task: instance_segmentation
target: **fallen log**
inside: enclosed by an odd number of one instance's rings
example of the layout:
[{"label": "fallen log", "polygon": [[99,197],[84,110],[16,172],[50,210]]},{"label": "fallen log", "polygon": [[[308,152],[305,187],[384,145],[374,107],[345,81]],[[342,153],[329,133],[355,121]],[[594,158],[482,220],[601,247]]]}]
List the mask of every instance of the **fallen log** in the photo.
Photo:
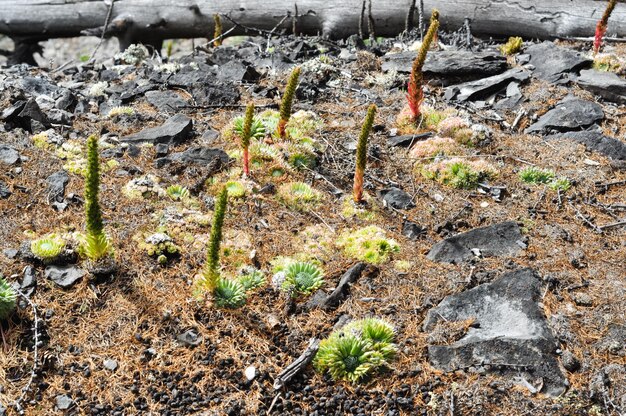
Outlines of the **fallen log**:
[{"label": "fallen log", "polygon": [[[105,36],[118,36],[122,47],[139,42],[155,45],[166,39],[175,38],[212,37],[214,30],[214,13],[229,17],[222,20],[223,29],[233,35],[245,34],[248,27],[276,33],[295,31],[302,34],[321,35],[332,38],[342,38],[359,33],[366,35],[393,36],[414,25],[418,14],[415,10],[415,0],[384,1],[380,0],[345,0],[341,2],[331,2],[324,0],[221,0],[19,0],[0,0],[0,32],[23,42],[34,42],[51,38],[78,36],[82,34],[101,35],[107,22]],[[596,24],[606,6],[606,1],[588,0],[554,0],[549,2],[525,0],[424,0],[424,19],[428,19],[433,8],[440,9],[442,29],[456,30],[462,27],[465,19],[469,17],[473,34],[485,36],[521,36],[525,38],[588,37],[594,34]],[[607,34],[626,38],[626,3],[619,2],[609,21]]]}]

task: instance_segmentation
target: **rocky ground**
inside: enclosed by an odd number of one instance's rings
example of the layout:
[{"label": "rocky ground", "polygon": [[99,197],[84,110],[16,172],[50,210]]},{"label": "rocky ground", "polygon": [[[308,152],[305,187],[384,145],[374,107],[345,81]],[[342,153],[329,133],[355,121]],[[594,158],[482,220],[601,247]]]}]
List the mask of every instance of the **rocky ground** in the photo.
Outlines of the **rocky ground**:
[{"label": "rocky ground", "polygon": [[[78,46],[65,53],[48,49],[41,68],[18,66],[0,69],[0,272],[23,293],[16,313],[2,325],[3,352],[0,356],[0,414],[55,414],[402,415],[495,414],[614,415],[626,413],[626,169],[626,81],[623,76],[625,47],[605,45],[614,73],[593,70],[589,44],[566,42],[526,43],[520,53],[504,58],[496,45],[442,33],[440,48],[430,51],[426,66],[428,109],[420,134],[407,133],[395,120],[405,104],[405,87],[415,50],[412,37],[365,45],[356,38],[337,43],[314,38],[241,38],[191,54],[187,43],[174,43],[174,60],[129,54],[108,58],[106,46],[94,63],[81,62]],[[323,338],[350,319],[377,316],[395,325],[398,355],[391,365],[358,384],[334,380],[309,366],[278,390],[273,389],[275,377],[305,350],[311,338]],[[192,296],[192,285],[204,263],[215,194],[223,182],[244,192],[229,199],[222,259],[223,272],[235,275],[243,268],[256,267],[266,275],[267,284],[252,294],[242,309],[219,309]],[[77,232],[83,230],[84,144],[90,134],[101,135],[102,209],[120,270],[110,278],[94,280],[72,246]],[[267,137],[258,141],[250,178],[242,178],[240,154],[231,123],[251,101],[262,111],[276,109],[291,68],[303,67],[294,108],[298,127],[309,126],[298,144]],[[291,299],[270,282],[281,256],[316,260],[326,272],[326,284],[313,296]],[[365,176],[367,211],[350,204],[356,138],[369,103],[378,105]],[[343,235],[374,224],[400,247],[377,265],[367,264],[340,244]],[[50,265],[33,258],[30,242],[51,233],[68,241],[65,255]],[[295,210],[281,189],[297,180],[319,191],[319,204]],[[443,173],[451,159],[483,172],[479,181]],[[551,170],[554,177],[544,183],[525,183],[519,175],[530,167]],[[172,184],[186,187],[190,196],[179,201],[167,193]],[[160,259],[155,247],[161,244],[176,248]],[[33,375],[23,400],[19,397]]]}]

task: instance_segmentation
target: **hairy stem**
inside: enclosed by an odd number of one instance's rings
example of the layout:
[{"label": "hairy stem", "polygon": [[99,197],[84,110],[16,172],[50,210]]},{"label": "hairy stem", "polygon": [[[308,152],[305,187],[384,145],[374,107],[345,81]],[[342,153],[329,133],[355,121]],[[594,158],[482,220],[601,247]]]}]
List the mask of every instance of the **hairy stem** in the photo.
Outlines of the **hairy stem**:
[{"label": "hairy stem", "polygon": [[368,137],[372,128],[374,119],[377,109],[376,104],[371,104],[369,108],[362,127],[361,133],[358,140],[356,152],[356,164],[353,189],[353,198],[355,202],[360,203],[363,199],[363,178],[366,165],[367,151],[367,145]]},{"label": "hairy stem", "polygon": [[219,194],[215,203],[214,215],[208,248],[207,261],[203,275],[208,289],[214,289],[219,276],[219,260],[220,248],[222,237],[222,229],[225,215],[227,208],[227,201],[228,193],[226,187],[223,187]]},{"label": "hairy stem", "polygon": [[280,119],[277,127],[278,133],[281,138],[286,138],[286,131],[285,127],[290,118],[292,109],[293,98],[294,98],[301,70],[300,67],[295,67],[290,76],[285,92],[283,96],[280,108]]}]

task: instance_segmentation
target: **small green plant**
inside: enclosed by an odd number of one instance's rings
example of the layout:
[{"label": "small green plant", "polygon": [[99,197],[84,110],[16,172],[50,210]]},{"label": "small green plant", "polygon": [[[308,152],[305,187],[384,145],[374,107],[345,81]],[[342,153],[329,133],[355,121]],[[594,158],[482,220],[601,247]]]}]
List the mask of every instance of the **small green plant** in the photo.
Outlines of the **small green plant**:
[{"label": "small green plant", "polygon": [[172,54],[174,43],[174,41],[172,40],[168,40],[166,44],[166,55],[168,62],[170,61]]},{"label": "small green plant", "polygon": [[239,283],[243,286],[246,292],[256,289],[262,286],[266,283],[265,276],[261,271],[255,269],[245,274],[238,278]]},{"label": "small green plant", "polygon": [[246,302],[246,291],[243,285],[239,281],[222,278],[221,277],[216,281],[216,285],[213,292],[213,299],[214,303],[217,307],[224,308],[235,309],[243,306]]},{"label": "small green plant", "polygon": [[603,54],[595,57],[593,64],[593,68],[600,71],[620,73],[623,69],[626,69],[626,62],[621,61],[616,55],[610,54]]},{"label": "small green plant", "polygon": [[386,366],[395,355],[397,348],[393,342],[395,335],[393,327],[384,321],[374,318],[369,318],[350,323],[342,328],[333,332],[329,337],[321,341],[320,346],[313,363],[316,369],[321,372],[328,372],[333,379],[349,381],[355,383],[370,375],[381,367]]},{"label": "small green plant", "polygon": [[213,43],[214,47],[217,47],[222,45],[222,41],[223,29],[221,20],[221,16],[219,14],[215,14],[213,15],[214,23],[214,33],[213,37],[214,39]]},{"label": "small green plant", "polygon": [[557,178],[552,181],[549,185],[552,190],[558,191],[565,192],[571,188],[571,182],[566,178],[560,177],[562,178]]},{"label": "small green plant", "polygon": [[187,188],[180,185],[170,185],[166,190],[167,195],[173,200],[176,201],[182,200],[188,198],[190,194],[188,189]]},{"label": "small green plant", "polygon": [[44,262],[52,262],[62,254],[67,242],[61,237],[55,234],[50,234],[39,239],[32,241],[30,247],[32,253],[40,260]]},{"label": "small green plant", "polygon": [[17,294],[14,288],[0,275],[0,320],[3,320],[9,317],[15,308],[16,304]]},{"label": "small green plant", "polygon": [[421,106],[424,99],[424,94],[423,89],[424,83],[423,68],[429,48],[439,28],[438,11],[434,9],[429,28],[420,48],[419,52],[413,63],[408,85],[407,98],[412,120],[415,124],[419,123],[419,119],[421,114]]},{"label": "small green plant", "polygon": [[532,166],[520,170],[519,176],[522,181],[526,183],[541,184],[547,184],[551,182],[555,177],[555,171],[547,169],[543,169]]},{"label": "small green plant", "polygon": [[310,153],[305,151],[301,151],[294,149],[289,155],[288,162],[290,166],[297,170],[300,170],[308,168],[310,169],[314,167],[316,163],[316,158]]},{"label": "small green plant", "polygon": [[98,148],[98,139],[96,135],[92,135],[87,140],[87,168],[85,180],[85,190],[84,194],[86,218],[86,233],[82,249],[87,258],[93,261],[98,261],[111,253],[112,247],[104,231],[102,215],[98,197],[100,178],[99,176],[100,168]]},{"label": "small green plant", "polygon": [[501,45],[500,50],[503,55],[508,56],[514,55],[520,51],[523,45],[523,39],[520,37],[510,37],[506,44]]},{"label": "small green plant", "polygon": [[312,293],[324,284],[323,270],[314,264],[309,262],[294,262],[285,267],[285,280],[282,285],[283,290],[292,292],[294,296],[304,294],[304,295]]},{"label": "small green plant", "polygon": [[109,118],[114,118],[121,115],[131,116],[134,114],[134,110],[132,107],[126,106],[118,106],[110,109],[108,115]]},{"label": "small green plant", "polygon": [[316,206],[321,200],[321,193],[311,187],[307,184],[302,182],[294,182],[290,183],[287,183],[280,186],[277,192],[278,199],[290,208],[299,211],[305,211]]},{"label": "small green plant", "polygon": [[240,198],[244,196],[245,194],[245,189],[244,185],[240,182],[236,181],[229,181],[223,186],[225,186],[229,198]]},{"label": "small green plant", "polygon": [[385,231],[376,226],[371,225],[352,232],[347,232],[341,235],[336,243],[339,247],[344,249],[344,251],[347,256],[373,264],[380,264],[388,261],[391,254],[400,251],[400,247],[396,241],[386,238]]},{"label": "small green plant", "polygon": [[250,175],[249,160],[250,162],[249,151],[250,141],[251,137],[262,138],[265,134],[265,128],[262,122],[254,118],[254,104],[249,104],[246,109],[245,117],[243,118],[238,117],[234,123],[234,129],[240,138],[240,142],[243,152],[243,168],[245,177]]},{"label": "small green plant", "polygon": [[451,186],[460,189],[475,189],[481,181],[491,179],[496,177],[498,173],[496,169],[488,163],[482,160],[473,161],[457,158],[453,158],[431,163],[421,168],[422,175],[429,179],[433,179],[445,185]]},{"label": "small green plant", "polygon": [[356,163],[353,187],[353,201],[360,204],[363,200],[363,189],[364,173],[366,165],[367,153],[367,140],[372,128],[374,119],[377,109],[376,104],[371,104],[369,108],[365,119],[362,128],[357,144],[356,155]]},{"label": "small green plant", "polygon": [[280,108],[280,118],[277,127],[277,132],[280,138],[286,138],[286,126],[291,116],[292,106],[293,100],[298,83],[301,70],[300,66],[293,69],[291,74],[284,94],[282,100]]},{"label": "small green plant", "polygon": [[598,22],[596,28],[593,47],[593,52],[594,56],[599,52],[602,45],[603,38],[607,30],[608,25],[608,21],[617,3],[617,0],[609,0],[607,7],[602,17]]}]

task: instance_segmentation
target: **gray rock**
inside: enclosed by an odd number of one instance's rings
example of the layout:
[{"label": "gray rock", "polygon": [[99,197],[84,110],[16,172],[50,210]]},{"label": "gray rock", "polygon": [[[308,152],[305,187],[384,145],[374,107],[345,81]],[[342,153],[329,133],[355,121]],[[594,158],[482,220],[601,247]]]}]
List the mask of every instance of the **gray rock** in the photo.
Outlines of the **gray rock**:
[{"label": "gray rock", "polygon": [[52,96],[61,88],[51,83],[49,79],[38,77],[26,76],[21,78],[19,82],[19,87],[24,91],[29,93],[34,96],[44,95],[48,96]]},{"label": "gray rock", "polygon": [[39,123],[45,127],[50,127],[50,122],[47,116],[44,114],[35,100],[36,99],[29,99],[26,103],[24,107],[21,111],[17,116],[20,119],[25,123],[27,123],[30,127],[31,132],[35,130],[35,122]]},{"label": "gray rock", "polygon": [[469,320],[475,320],[463,338],[449,345],[430,345],[428,349],[429,359],[432,365],[446,372],[450,372],[471,367],[482,367],[488,371],[499,371],[506,375],[516,376],[525,371],[531,371],[533,377],[543,377],[543,390],[546,394],[557,396],[564,392],[567,382],[560,369],[555,352],[558,345],[548,325],[545,315],[538,302],[541,300],[541,279],[532,269],[521,269],[504,275],[490,283],[483,284],[464,292],[446,297],[439,305],[429,311],[424,323],[424,331],[434,331],[439,324]]},{"label": "gray rock", "polygon": [[175,144],[182,142],[188,138],[193,128],[193,123],[190,118],[182,114],[176,114],[167,120],[161,126],[145,129],[137,133],[122,138],[121,141],[134,144],[139,143],[149,143],[156,144],[160,143]]},{"label": "gray rock", "polygon": [[247,62],[239,60],[231,60],[226,63],[218,66],[217,73],[217,79],[220,81],[230,83],[253,82],[259,78],[259,73],[251,66]]},{"label": "gray rock", "polygon": [[587,127],[604,118],[604,113],[601,106],[597,103],[576,98],[567,97],[557,104],[555,108],[550,110],[546,113],[535,123],[526,129],[524,133],[546,133],[552,130],[556,130],[560,132],[576,130]]},{"label": "gray rock", "polygon": [[201,141],[206,144],[211,144],[217,140],[219,136],[219,132],[210,128],[203,133],[201,137]]},{"label": "gray rock", "polygon": [[626,325],[610,324],[608,327],[608,333],[593,345],[595,349],[602,352],[607,351],[613,355],[626,356]]},{"label": "gray rock", "polygon": [[219,166],[227,164],[229,160],[228,156],[224,151],[220,149],[199,146],[190,148],[182,152],[174,153],[165,158],[158,159],[157,161],[165,159],[168,162],[177,162],[185,164],[194,164],[207,166],[211,163],[217,162]]},{"label": "gray rock", "polygon": [[7,258],[12,259],[16,258],[18,255],[20,250],[12,248],[8,248],[3,250],[3,253]]},{"label": "gray rock", "polygon": [[593,299],[588,293],[584,292],[574,292],[571,296],[573,301],[576,305],[585,307],[589,307],[593,306]]},{"label": "gray rock", "polygon": [[56,407],[60,410],[66,410],[70,408],[73,404],[74,403],[72,399],[69,396],[65,395],[57,395],[55,398],[56,403]]},{"label": "gray rock", "polygon": [[4,199],[9,197],[12,193],[9,188],[4,182],[0,181],[0,199]]},{"label": "gray rock", "polygon": [[563,78],[565,74],[577,72],[582,69],[591,66],[592,60],[575,51],[557,46],[552,41],[547,41],[528,47],[525,51],[530,57],[529,63],[535,67],[533,74],[536,77],[551,82],[556,82]]},{"label": "gray rock", "polygon": [[530,77],[530,72],[520,68],[513,68],[501,74],[469,82],[448,87],[445,90],[444,96],[446,100],[469,101],[483,100],[501,91],[505,90],[508,85],[514,81],[521,83],[527,81]]},{"label": "gray rock", "polygon": [[20,160],[20,156],[17,150],[10,146],[5,144],[0,144],[0,162],[10,165],[12,165],[16,163]]},{"label": "gray rock", "polygon": [[177,340],[183,345],[193,347],[200,345],[202,343],[203,337],[194,330],[190,329],[177,336]]},{"label": "gray rock", "polygon": [[[506,70],[507,66],[507,61],[505,57],[498,53],[494,52],[476,52],[461,50],[450,50],[448,51],[430,51],[427,56],[423,71],[427,77],[431,76],[450,77],[481,77],[498,74]],[[383,71],[395,70],[401,73],[410,73],[412,68],[412,64],[418,52],[411,51],[394,54],[389,54],[383,57],[382,67]]]},{"label": "gray rock", "polygon": [[595,151],[620,164],[626,165],[626,142],[604,135],[601,130],[597,129],[591,129],[593,130],[574,132],[568,132],[550,135],[545,138],[550,139],[566,139],[575,141],[584,144],[588,150]]},{"label": "gray rock", "polygon": [[410,221],[406,221],[403,223],[402,234],[410,240],[414,241],[418,239],[426,233],[426,229],[422,227],[417,224]]},{"label": "gray rock", "polygon": [[469,260],[475,257],[476,249],[482,257],[501,256],[511,256],[516,254],[527,245],[523,242],[519,226],[516,222],[504,222],[476,229],[447,238],[435,244],[431,249],[427,256],[430,260],[440,262],[457,263]]},{"label": "gray rock", "polygon": [[169,150],[169,146],[164,143],[160,143],[155,146],[155,155],[157,158],[164,157],[168,154]]},{"label": "gray rock", "polygon": [[432,132],[427,132],[423,133],[407,135],[395,136],[389,138],[388,141],[391,146],[398,147],[411,147],[415,143],[424,139],[430,138],[433,134]]},{"label": "gray rock", "polygon": [[580,369],[581,365],[580,361],[578,359],[574,354],[567,350],[565,351],[564,351],[561,357],[561,361],[563,365],[563,366],[567,371],[574,372]]},{"label": "gray rock", "polygon": [[118,364],[116,360],[106,358],[103,362],[103,367],[108,370],[113,372],[118,368]]},{"label": "gray rock", "polygon": [[72,265],[62,266],[51,265],[46,267],[44,273],[45,277],[51,280],[58,285],[63,288],[70,288],[84,276],[86,272]]},{"label": "gray rock", "polygon": [[70,178],[66,171],[62,170],[54,173],[46,179],[47,185],[47,191],[48,201],[62,201],[64,197],[65,189],[68,183]]},{"label": "gray rock", "polygon": [[386,206],[389,206],[396,209],[409,209],[415,206],[410,195],[404,191],[400,189],[396,188],[392,188],[388,189],[382,189],[379,193],[383,200],[383,204]]},{"label": "gray rock", "polygon": [[188,101],[183,99],[180,95],[174,91],[168,90],[166,91],[149,91],[145,93],[146,100],[160,111],[167,112],[174,112],[178,110],[178,107],[187,105]]},{"label": "gray rock", "polygon": [[578,85],[585,89],[610,101],[621,104],[626,104],[626,80],[625,80],[614,73],[606,71],[599,71],[591,69],[592,70],[582,70],[580,76],[577,80]]}]

